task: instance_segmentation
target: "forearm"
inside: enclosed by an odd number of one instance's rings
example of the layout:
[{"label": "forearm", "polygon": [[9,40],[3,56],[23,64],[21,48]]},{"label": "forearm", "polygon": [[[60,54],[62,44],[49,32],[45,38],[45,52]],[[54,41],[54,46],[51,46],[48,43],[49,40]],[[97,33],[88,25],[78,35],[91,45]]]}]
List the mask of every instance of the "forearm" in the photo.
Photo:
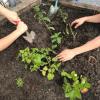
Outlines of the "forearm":
[{"label": "forearm", "polygon": [[0,6],[0,15],[2,15],[6,17],[6,15],[8,15],[10,10],[7,9],[1,5]]},{"label": "forearm", "polygon": [[100,14],[96,14],[96,15],[86,17],[86,22],[99,23],[100,23]]},{"label": "forearm", "polygon": [[12,44],[21,34],[21,33],[16,30],[9,35],[1,39],[0,40],[0,51],[2,51]]},{"label": "forearm", "polygon": [[74,49],[73,49],[76,54],[76,55],[89,51],[94,49],[100,47],[100,36],[99,36],[94,39],[88,42],[82,46],[78,47]]}]

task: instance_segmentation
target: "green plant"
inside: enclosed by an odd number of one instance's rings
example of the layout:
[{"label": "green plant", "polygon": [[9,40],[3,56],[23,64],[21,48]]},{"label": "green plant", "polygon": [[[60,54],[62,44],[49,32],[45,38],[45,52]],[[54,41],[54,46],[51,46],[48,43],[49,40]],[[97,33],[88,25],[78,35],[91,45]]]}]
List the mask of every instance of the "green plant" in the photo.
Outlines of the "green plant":
[{"label": "green plant", "polygon": [[46,24],[45,22],[45,25],[49,31],[54,31],[55,29],[52,25],[52,23]]},{"label": "green plant", "polygon": [[22,61],[23,62],[28,66],[29,66],[31,71],[36,71],[42,66],[46,65],[48,63],[43,60],[44,58],[46,60],[48,58],[49,52],[52,50],[48,48],[44,49],[44,48],[39,49],[37,48],[33,48],[31,49],[27,48],[23,50],[20,50],[19,54],[19,58],[20,56]]},{"label": "green plant", "polygon": [[54,56],[55,52],[49,48],[39,48],[41,49],[36,48],[32,48],[32,49],[27,48],[23,50],[20,50],[19,54],[19,58],[20,57],[22,62],[24,62],[31,71],[31,72],[34,71],[40,70],[41,71],[43,76],[46,76],[47,75],[48,80],[52,80],[54,77],[54,73],[55,75],[56,69],[57,71],[60,66],[60,63],[54,58],[49,54],[53,54]]},{"label": "green plant", "polygon": [[61,73],[61,76],[64,77],[63,89],[65,94],[65,98],[66,97],[70,98],[70,100],[76,100],[76,98],[81,99],[81,90],[83,90],[85,88],[89,89],[91,87],[90,83],[87,82],[87,78],[86,77],[78,76],[76,72],[74,71],[70,72],[72,73],[67,73],[67,72],[63,70]]},{"label": "green plant", "polygon": [[38,22],[50,23],[50,19],[49,18],[46,14],[46,12],[41,10],[39,5],[34,6],[33,8],[35,12],[35,16],[34,17],[40,21]]},{"label": "green plant", "polygon": [[59,13],[64,23],[66,23],[66,21],[68,18],[68,13],[64,12],[63,9],[59,9]]},{"label": "green plant", "polygon": [[18,87],[23,87],[24,83],[23,79],[19,77],[19,78],[16,79],[17,88]]},{"label": "green plant", "polygon": [[39,5],[35,6],[33,8],[35,12],[35,16],[34,17],[40,22],[44,23],[46,27],[49,31],[53,31],[52,30],[54,31],[55,29],[52,25],[52,23],[50,19],[45,11],[41,10]]},{"label": "green plant", "polygon": [[70,24],[66,24],[66,34],[68,35],[72,35],[73,37],[73,41],[75,41],[77,33],[78,32],[74,32]]},{"label": "green plant", "polygon": [[60,32],[52,34],[51,39],[52,45],[52,49],[54,49],[58,48],[58,47],[61,43],[62,38],[61,33],[62,32]]},{"label": "green plant", "polygon": [[47,65],[43,67],[45,68],[42,69],[42,75],[45,76],[47,75],[47,79],[50,80],[52,80],[54,77],[57,70],[58,72],[58,70],[61,65],[62,64],[58,62],[56,58],[50,58],[48,62],[48,67]]}]

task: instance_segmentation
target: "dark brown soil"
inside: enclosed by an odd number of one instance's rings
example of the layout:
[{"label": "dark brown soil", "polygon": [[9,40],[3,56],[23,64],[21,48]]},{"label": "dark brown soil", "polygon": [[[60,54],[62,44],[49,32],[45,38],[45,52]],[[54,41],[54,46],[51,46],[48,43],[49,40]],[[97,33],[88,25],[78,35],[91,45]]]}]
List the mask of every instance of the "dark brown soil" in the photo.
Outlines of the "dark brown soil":
[{"label": "dark brown soil", "polygon": [[[24,68],[25,65],[18,61],[17,58],[18,51],[27,47],[39,47],[37,48],[45,47],[49,47],[51,43],[50,42],[50,33],[43,24],[39,23],[38,22],[34,17],[34,14],[32,10],[31,10],[22,14],[22,18],[25,23],[27,23],[28,27],[29,27],[29,31],[34,30],[36,33],[36,38],[34,41],[33,45],[28,44],[25,40],[21,37],[14,42],[9,48],[4,51],[0,53],[0,100],[69,100],[65,98],[64,99],[64,94],[60,84],[60,79],[59,75],[56,75],[56,77],[53,81],[49,81],[45,78],[41,76],[39,72],[34,72],[32,73]],[[92,87],[88,93],[84,95],[83,96],[82,100],[100,100],[100,48],[94,50],[80,55],[69,61],[64,64],[65,65],[64,69],[70,72],[70,71],[74,70],[78,72],[78,73],[88,77],[89,81],[92,85]],[[58,52],[67,47],[68,48],[73,48],[77,46],[79,46],[94,38],[100,34],[100,25],[96,24],[89,24],[85,23],[87,24],[81,25],[83,26],[76,30],[78,33],[75,41],[73,43],[72,37],[66,37],[62,42],[62,44]],[[90,11],[73,9],[66,8],[66,12],[69,14],[69,18],[67,22],[67,23],[71,23],[74,19],[80,17],[94,14],[94,13]],[[4,25],[0,25],[0,37],[4,37],[5,36],[14,30],[15,28],[13,25],[8,22],[7,21]],[[58,17],[55,17],[54,21],[53,21],[57,31],[62,31],[64,26]],[[16,85],[16,81],[15,79],[19,77],[23,77],[25,84],[23,88],[18,88]],[[89,57],[92,56],[96,58],[96,62],[93,61],[89,62]]]}]

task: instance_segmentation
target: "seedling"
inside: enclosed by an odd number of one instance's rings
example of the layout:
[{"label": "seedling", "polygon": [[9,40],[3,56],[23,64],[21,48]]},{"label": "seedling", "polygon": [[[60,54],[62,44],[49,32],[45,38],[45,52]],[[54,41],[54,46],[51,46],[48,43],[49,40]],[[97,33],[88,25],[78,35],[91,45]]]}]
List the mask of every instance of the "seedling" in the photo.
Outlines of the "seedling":
[{"label": "seedling", "polygon": [[50,20],[48,16],[47,18],[46,12],[41,10],[39,5],[35,6],[33,8],[35,12],[35,16],[33,16],[37,19],[38,19],[39,22],[48,23],[50,23]]},{"label": "seedling", "polygon": [[23,87],[24,83],[23,79],[19,77],[19,78],[16,79],[17,88],[18,87]]},{"label": "seedling", "polygon": [[68,13],[65,12],[61,9],[59,9],[59,12],[62,19],[65,24],[66,22],[66,21],[68,18]]},{"label": "seedling", "polygon": [[73,37],[73,41],[77,40],[76,39],[77,32],[74,32],[70,24],[66,24],[66,34],[68,35],[72,35]]},{"label": "seedling", "polygon": [[52,25],[52,23],[46,24],[45,22],[45,25],[49,31],[54,31],[55,29]]},{"label": "seedling", "polygon": [[51,36],[52,48],[53,49],[59,48],[58,47],[61,43],[62,38],[61,33],[62,32],[57,32],[59,33],[55,33]]},{"label": "seedling", "polygon": [[[81,98],[81,91],[83,94],[84,90],[87,90],[91,87],[90,83],[87,82],[87,78],[86,77],[78,76],[76,72],[74,71],[70,72],[72,73],[67,73],[67,72],[63,70],[61,74],[62,77],[64,77],[63,89],[65,94],[65,97],[70,98],[70,100],[82,99]],[[84,91],[86,92],[88,91]]]},{"label": "seedling", "polygon": [[39,22],[44,23],[47,28],[49,31],[54,30],[56,29],[52,26],[52,24],[50,19],[47,15],[46,12],[41,10],[39,5],[35,6],[33,8],[35,12],[35,16],[34,16]]}]

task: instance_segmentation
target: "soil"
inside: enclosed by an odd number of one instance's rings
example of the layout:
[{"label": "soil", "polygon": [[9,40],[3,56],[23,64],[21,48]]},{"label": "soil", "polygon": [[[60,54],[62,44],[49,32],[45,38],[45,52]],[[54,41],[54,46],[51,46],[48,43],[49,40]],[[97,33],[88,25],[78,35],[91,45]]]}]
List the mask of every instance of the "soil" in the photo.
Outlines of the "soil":
[{"label": "soil", "polygon": [[[38,22],[34,17],[34,13],[32,9],[22,14],[21,17],[26,24],[28,25],[29,29],[29,31],[34,30],[36,33],[36,39],[35,39],[33,44],[31,45],[25,41],[22,37],[18,38],[11,46],[4,51],[0,53],[0,100],[69,100],[64,97],[63,89],[62,91],[61,83],[59,75],[56,75],[55,79],[53,81],[49,81],[45,78],[38,72],[32,72],[32,74],[29,70],[25,70],[25,65],[22,63],[17,59],[18,51],[27,47],[39,47],[37,48],[46,47],[50,47],[51,43],[50,41],[50,37],[51,33],[47,30],[44,24]],[[88,77],[89,81],[92,85],[90,91],[82,96],[82,100],[100,100],[100,48],[94,50],[80,55],[75,57],[75,58],[63,64],[67,66],[65,66],[64,69],[70,72],[74,70],[78,72],[81,76],[81,74],[87,77]],[[63,39],[62,43],[59,50],[58,49],[58,53],[65,48],[73,48],[81,45],[94,38],[100,34],[100,25],[96,24],[86,23],[76,30],[78,34],[77,35],[75,41],[70,36]],[[92,11],[88,11],[84,9],[76,9],[66,8],[66,12],[67,12],[69,17],[67,21],[67,23],[71,23],[74,19],[85,16],[96,14]],[[4,23],[6,24],[0,25],[0,36],[1,38],[7,35],[14,30],[15,30],[15,26],[8,22]],[[57,16],[53,19],[54,27],[56,27],[56,31],[63,31],[64,24],[63,24],[58,16]],[[24,82],[25,82],[24,87],[20,88],[19,89],[16,85],[16,78],[17,78],[19,77],[23,78]]]}]

